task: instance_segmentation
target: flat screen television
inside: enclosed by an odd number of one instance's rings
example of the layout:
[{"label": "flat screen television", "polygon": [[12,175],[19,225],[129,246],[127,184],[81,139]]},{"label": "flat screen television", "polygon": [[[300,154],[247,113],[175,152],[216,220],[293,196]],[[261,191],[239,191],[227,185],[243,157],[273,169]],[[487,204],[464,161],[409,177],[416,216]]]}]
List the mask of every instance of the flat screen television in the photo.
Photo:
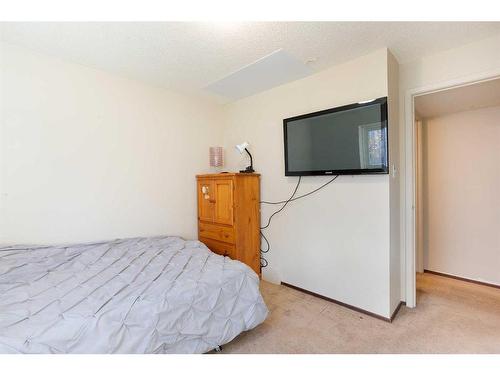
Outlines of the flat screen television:
[{"label": "flat screen television", "polygon": [[383,97],[371,101],[352,104],[289,118],[283,120],[284,132],[285,176],[328,175],[388,174],[388,143],[387,120],[387,98]]}]

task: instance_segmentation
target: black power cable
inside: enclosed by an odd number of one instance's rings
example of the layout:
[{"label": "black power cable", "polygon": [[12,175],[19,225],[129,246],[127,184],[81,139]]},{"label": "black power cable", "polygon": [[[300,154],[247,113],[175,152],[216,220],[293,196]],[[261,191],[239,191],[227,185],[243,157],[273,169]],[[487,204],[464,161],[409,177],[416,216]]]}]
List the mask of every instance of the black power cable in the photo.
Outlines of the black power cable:
[{"label": "black power cable", "polygon": [[264,258],[263,254],[269,252],[270,248],[270,244],[268,240],[265,236],[261,230],[260,233],[260,234],[264,240],[267,244],[267,249],[265,250],[261,248],[260,250],[261,254],[260,258],[261,262],[261,267],[264,268],[268,265],[268,261]]},{"label": "black power cable", "polygon": [[[336,180],[339,176],[340,175],[337,175],[335,176],[324,184],[308,193],[302,195],[289,200],[291,202],[307,196],[312,194],[326,186]],[[284,203],[287,201],[268,202],[270,201],[261,201],[258,203],[265,204],[274,205]]]},{"label": "black power cable", "polygon": [[290,198],[285,201],[283,206],[272,214],[269,218],[267,223],[265,226],[260,228],[261,229],[265,229],[268,227],[269,227],[271,221],[274,215],[275,215],[282,211],[286,206],[294,197],[300,185],[301,180],[301,176],[300,175],[296,186]]},{"label": "black power cable", "polygon": [[261,204],[271,204],[269,205],[284,204],[281,208],[276,211],[270,216],[266,225],[260,228],[260,234],[266,243],[268,247],[264,250],[261,245],[261,250],[261,267],[263,268],[268,265],[268,261],[264,258],[262,254],[265,254],[269,252],[271,247],[269,241],[265,236],[262,230],[268,228],[270,224],[273,217],[280,212],[286,207],[288,203],[302,198],[310,195],[316,192],[325,187],[337,179],[340,175],[336,175],[330,180],[324,184],[317,188],[307,193],[300,196],[296,197],[295,196],[300,185],[302,176],[299,177],[297,184],[291,196],[287,200],[283,201],[274,202],[264,201],[260,201]]}]

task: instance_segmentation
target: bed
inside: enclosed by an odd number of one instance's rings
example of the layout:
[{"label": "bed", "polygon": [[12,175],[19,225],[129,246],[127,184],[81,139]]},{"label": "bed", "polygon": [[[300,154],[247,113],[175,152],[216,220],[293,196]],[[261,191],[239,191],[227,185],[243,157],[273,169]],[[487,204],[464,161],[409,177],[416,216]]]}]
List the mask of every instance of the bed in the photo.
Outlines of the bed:
[{"label": "bed", "polygon": [[184,240],[178,237],[149,237],[76,245],[30,247],[22,246],[0,247],[0,353],[205,353],[232,340],[242,332],[254,328],[265,320],[268,311],[259,290],[259,278],[251,269],[242,263],[214,254],[201,242]]}]

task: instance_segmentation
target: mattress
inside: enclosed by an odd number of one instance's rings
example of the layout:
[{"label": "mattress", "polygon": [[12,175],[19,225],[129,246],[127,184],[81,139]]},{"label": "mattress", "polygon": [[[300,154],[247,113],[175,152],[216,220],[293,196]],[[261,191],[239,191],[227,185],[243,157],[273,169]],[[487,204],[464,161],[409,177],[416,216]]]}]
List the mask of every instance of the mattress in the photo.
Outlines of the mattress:
[{"label": "mattress", "polygon": [[127,239],[80,245],[32,247],[18,246],[0,248],[0,353],[204,353],[230,341],[242,332],[254,328],[265,320],[268,311],[259,290],[259,278],[249,267],[240,262],[214,254],[201,242],[184,240],[178,237],[155,237]]}]

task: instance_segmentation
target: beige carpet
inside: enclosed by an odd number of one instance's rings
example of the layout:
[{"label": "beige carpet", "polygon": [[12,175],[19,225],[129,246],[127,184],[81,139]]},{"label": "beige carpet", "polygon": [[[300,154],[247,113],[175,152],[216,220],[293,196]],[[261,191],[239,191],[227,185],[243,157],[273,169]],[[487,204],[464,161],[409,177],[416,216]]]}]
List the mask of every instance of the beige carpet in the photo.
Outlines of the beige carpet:
[{"label": "beige carpet", "polygon": [[252,331],[244,333],[230,343],[224,346],[222,353],[500,353],[500,289],[477,285],[430,274],[417,275],[417,309],[402,308],[393,323],[388,323],[286,287],[262,282],[261,287],[264,298],[270,310],[270,315],[264,323]]}]

